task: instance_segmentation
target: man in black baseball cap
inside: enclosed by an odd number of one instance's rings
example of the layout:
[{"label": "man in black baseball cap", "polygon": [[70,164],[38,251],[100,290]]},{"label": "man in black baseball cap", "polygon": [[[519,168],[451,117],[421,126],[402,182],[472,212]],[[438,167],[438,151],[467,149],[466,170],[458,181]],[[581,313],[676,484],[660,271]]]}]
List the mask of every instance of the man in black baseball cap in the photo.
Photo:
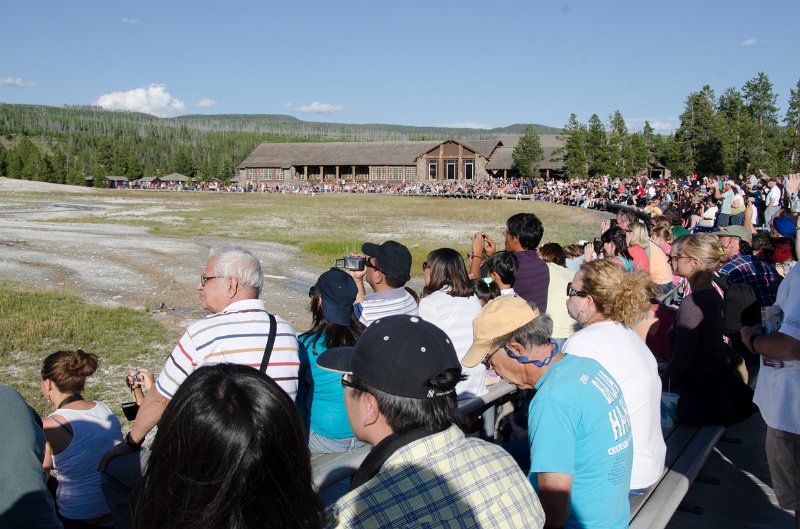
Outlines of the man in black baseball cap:
[{"label": "man in black baseball cap", "polygon": [[460,364],[452,343],[442,330],[416,316],[396,315],[377,319],[362,335],[354,347],[331,348],[317,358],[318,367],[343,374],[344,400],[351,426],[357,438],[374,446],[353,477],[349,492],[329,508],[329,515],[336,519],[336,527],[403,527],[424,522],[433,527],[459,520],[476,527],[543,527],[544,519],[541,505],[531,485],[514,460],[501,447],[473,438],[467,438],[454,422],[458,409],[455,387],[462,377]]},{"label": "man in black baseball cap", "polygon": [[[358,295],[356,299],[355,311],[361,322],[368,326],[377,319],[391,315],[403,314],[410,315],[418,315],[418,306],[416,300],[407,291],[404,286],[409,279],[412,262],[412,256],[407,247],[398,242],[389,240],[381,244],[365,243],[361,247],[364,255],[353,254],[357,257],[365,257],[365,270],[349,272],[358,286]],[[373,294],[365,294],[365,280],[373,290]]]}]

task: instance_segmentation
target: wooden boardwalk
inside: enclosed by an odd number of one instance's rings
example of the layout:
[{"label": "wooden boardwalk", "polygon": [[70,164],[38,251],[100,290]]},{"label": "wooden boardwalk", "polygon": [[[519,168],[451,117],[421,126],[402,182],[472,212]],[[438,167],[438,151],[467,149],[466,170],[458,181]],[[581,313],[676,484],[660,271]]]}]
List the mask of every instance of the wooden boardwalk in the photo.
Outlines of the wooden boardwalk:
[{"label": "wooden boardwalk", "polygon": [[766,427],[759,413],[749,419],[728,429],[713,452],[667,527],[669,529],[720,529],[738,528],[791,529],[795,528],[793,512],[781,509],[778,505],[772,489],[764,446]]}]

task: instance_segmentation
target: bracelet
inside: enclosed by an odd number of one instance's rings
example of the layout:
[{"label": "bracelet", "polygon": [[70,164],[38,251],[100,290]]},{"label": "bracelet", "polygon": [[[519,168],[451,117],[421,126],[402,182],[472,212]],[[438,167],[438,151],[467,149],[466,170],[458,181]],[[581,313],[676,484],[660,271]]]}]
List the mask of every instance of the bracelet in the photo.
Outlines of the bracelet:
[{"label": "bracelet", "polygon": [[144,441],[144,439],[141,441],[137,443],[132,440],[130,431],[128,432],[124,438],[124,444],[130,448],[137,450],[140,450]]},{"label": "bracelet", "polygon": [[754,354],[760,354],[756,351],[754,342],[757,337],[762,336],[757,334],[753,334],[750,339],[749,341],[749,345],[750,351]]},{"label": "bracelet", "polygon": [[468,254],[468,259],[481,258],[478,255],[474,254]]}]

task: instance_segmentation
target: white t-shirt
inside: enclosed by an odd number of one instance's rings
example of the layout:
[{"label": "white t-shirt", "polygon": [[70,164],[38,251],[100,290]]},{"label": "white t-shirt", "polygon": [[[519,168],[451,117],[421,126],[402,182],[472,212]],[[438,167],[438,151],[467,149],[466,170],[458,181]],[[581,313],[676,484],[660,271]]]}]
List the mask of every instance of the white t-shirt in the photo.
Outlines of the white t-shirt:
[{"label": "white t-shirt", "polygon": [[[754,402],[758,405],[764,420],[771,428],[800,435],[800,360],[783,361],[784,367],[778,368],[761,364],[754,398]],[[783,323],[778,331],[800,341],[800,266],[794,266],[779,286],[775,304],[781,307],[783,312]]]},{"label": "white t-shirt", "polygon": [[548,262],[547,265],[550,272],[550,281],[548,287],[548,291],[547,312],[553,320],[553,326],[552,337],[562,339],[569,338],[578,328],[575,321],[570,316],[566,307],[566,302],[567,298],[566,293],[567,284],[574,278],[575,272],[561,266]]},{"label": "white t-shirt", "polygon": [[779,187],[776,185],[769,189],[766,199],[766,203],[767,207],[776,207],[780,205],[781,191]]},{"label": "white t-shirt", "polygon": [[[473,342],[473,321],[481,308],[480,302],[475,295],[467,297],[453,297],[448,294],[449,286],[420,299],[419,316],[443,330],[448,336],[452,342],[459,360],[463,358]],[[459,399],[481,396],[486,393],[485,382],[486,369],[484,365],[479,363],[476,367],[469,368],[462,366],[462,374],[468,377],[457,385],[456,390]]]},{"label": "white t-shirt", "polygon": [[617,322],[605,321],[592,324],[573,334],[564,346],[563,351],[567,354],[595,359],[610,373],[621,387],[630,418],[633,437],[634,455],[630,489],[638,489],[648,487],[656,482],[662,474],[666,452],[660,421],[661,385],[655,358],[640,337],[631,329]]}]

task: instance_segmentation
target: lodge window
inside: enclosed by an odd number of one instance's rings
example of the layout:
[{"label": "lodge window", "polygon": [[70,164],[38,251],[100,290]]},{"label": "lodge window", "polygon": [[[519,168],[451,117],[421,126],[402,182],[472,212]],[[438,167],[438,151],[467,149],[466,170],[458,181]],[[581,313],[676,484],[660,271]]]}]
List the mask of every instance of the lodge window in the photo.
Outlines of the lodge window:
[{"label": "lodge window", "polygon": [[284,172],[280,169],[276,169],[276,180],[284,180]]},{"label": "lodge window", "polygon": [[385,180],[385,172],[384,167],[373,167],[371,171],[371,180],[376,180],[374,181],[381,180]]},{"label": "lodge window", "polygon": [[247,171],[247,178],[250,179],[254,179],[256,174],[256,172],[254,168],[248,168]]},{"label": "lodge window", "polygon": [[429,162],[428,165],[428,173],[429,179],[437,179],[438,177],[438,163],[436,162]]},{"label": "lodge window", "polygon": [[272,170],[269,168],[263,168],[261,169],[260,170],[260,176],[261,180],[272,180]]},{"label": "lodge window", "polygon": [[403,167],[390,167],[389,170],[389,180],[401,180],[403,179],[404,169]]},{"label": "lodge window", "polygon": [[474,162],[470,161],[466,161],[464,165],[464,175],[465,179],[469,180],[473,179],[474,175]]},{"label": "lodge window", "polygon": [[406,179],[408,180],[412,180],[416,179],[416,171],[417,171],[416,167],[409,167],[407,168],[406,169]]},{"label": "lodge window", "polygon": [[446,178],[449,180],[457,179],[458,176],[457,171],[457,160],[445,160]]}]

